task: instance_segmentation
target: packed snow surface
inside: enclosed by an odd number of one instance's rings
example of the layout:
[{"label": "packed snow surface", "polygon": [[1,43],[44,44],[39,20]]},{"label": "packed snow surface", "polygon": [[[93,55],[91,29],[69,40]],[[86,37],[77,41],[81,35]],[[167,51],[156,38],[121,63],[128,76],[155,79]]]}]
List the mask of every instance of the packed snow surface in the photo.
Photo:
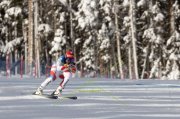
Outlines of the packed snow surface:
[{"label": "packed snow surface", "polygon": [[[66,119],[130,119],[180,119],[180,80],[158,80],[156,79],[152,80],[148,79],[144,80],[131,80],[109,79],[105,79],[95,78],[97,79],[85,78],[79,79],[75,78],[70,80],[68,84],[63,93],[63,96],[76,96],[79,98],[77,100],[67,99],[66,98],[60,99],[50,99],[44,98],[39,96],[31,95],[36,89],[44,79],[26,78],[9,77],[9,78],[4,77],[0,77],[0,119]],[[59,84],[61,80],[57,80],[51,83],[44,91],[44,93],[48,94],[52,93]]]}]

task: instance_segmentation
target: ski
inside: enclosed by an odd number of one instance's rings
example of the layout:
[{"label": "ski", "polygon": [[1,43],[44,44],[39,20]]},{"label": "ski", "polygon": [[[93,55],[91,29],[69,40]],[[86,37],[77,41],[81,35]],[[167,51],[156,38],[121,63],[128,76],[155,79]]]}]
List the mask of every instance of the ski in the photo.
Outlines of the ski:
[{"label": "ski", "polygon": [[59,99],[68,99],[77,100],[77,96],[63,96],[65,97],[61,96],[63,97],[59,97]]},{"label": "ski", "polygon": [[[51,99],[58,99],[58,96],[46,94],[41,94],[43,95],[37,95],[38,96],[39,96]],[[37,94],[32,93],[34,94],[32,95],[36,95]]]},{"label": "ski", "polygon": [[[69,99],[76,100],[77,98],[77,96],[58,96],[47,94],[43,94],[41,95],[37,95],[38,96],[44,97],[50,99]],[[36,95],[37,94],[32,93],[34,94],[32,95]]]},{"label": "ski", "polygon": [[58,96],[50,95],[41,95],[44,97],[51,99],[58,99]]}]

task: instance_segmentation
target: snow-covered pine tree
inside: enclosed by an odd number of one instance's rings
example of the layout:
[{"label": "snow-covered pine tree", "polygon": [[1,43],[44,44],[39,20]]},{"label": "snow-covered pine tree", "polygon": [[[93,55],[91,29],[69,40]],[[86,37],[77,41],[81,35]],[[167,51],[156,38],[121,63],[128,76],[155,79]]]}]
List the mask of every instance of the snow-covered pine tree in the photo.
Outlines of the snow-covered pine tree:
[{"label": "snow-covered pine tree", "polygon": [[133,78],[133,74],[132,71],[133,73],[132,67],[133,69],[132,62],[132,43],[130,37],[131,37],[130,26],[130,19],[129,15],[130,9],[129,11],[130,5],[130,1],[128,0],[123,0],[121,4],[122,4],[121,16],[119,18],[123,17],[122,18],[122,23],[121,32],[123,41],[122,45],[125,50],[125,52],[127,52],[127,54],[125,53],[121,54],[124,56],[121,56],[126,58],[124,59],[129,59],[125,61],[127,62],[124,61],[125,64],[128,68],[128,75],[130,75],[126,78],[132,79]]},{"label": "snow-covered pine tree", "polygon": [[[22,30],[21,28],[22,12],[22,5],[21,0],[17,1],[13,0],[2,0],[0,3],[0,13],[1,18],[0,22],[1,26],[0,32],[1,36],[1,43],[2,41],[4,45],[2,50],[1,48],[1,52],[4,53],[2,54],[10,58],[9,60],[12,65],[17,62],[20,58],[22,48],[21,47],[22,42],[21,41],[23,40],[21,32],[18,32]],[[17,74],[17,68],[16,66],[15,69],[16,69],[14,73]],[[13,70],[14,68],[15,67],[11,67]]]},{"label": "snow-covered pine tree", "polygon": [[149,27],[151,22],[149,10],[148,10],[150,5],[152,4],[152,1],[142,0],[138,0],[140,1],[137,1],[137,30],[138,30],[137,35],[138,42],[137,42],[139,47],[138,50],[138,56],[139,70],[141,75],[141,79],[146,78],[148,78],[148,70],[147,72],[148,65],[147,67],[148,63],[149,47],[149,42],[147,46],[147,40],[144,40],[143,36],[143,32]]},{"label": "snow-covered pine tree", "polygon": [[165,51],[167,60],[166,61],[166,66],[163,75],[163,79],[168,79],[172,80],[177,79],[175,80],[180,79],[180,29],[179,23],[180,17],[180,8],[179,1],[177,0],[173,0],[169,1],[170,7],[169,15],[170,13],[170,31],[171,35],[167,41],[166,44],[166,49]]},{"label": "snow-covered pine tree", "polygon": [[[82,55],[79,61],[84,63],[83,67],[84,69],[85,70],[90,73],[95,72],[93,71],[97,70],[97,62],[98,52],[96,44],[97,41],[96,40],[97,34],[96,36],[97,31],[96,28],[98,25],[98,15],[99,11],[97,9],[97,4],[96,0],[81,0],[81,1],[78,6],[78,12],[76,13],[76,17],[78,24],[76,27],[76,32],[78,32],[82,35],[80,37],[76,38],[75,43],[77,43],[81,44],[81,55]],[[94,73],[93,75],[95,75]]]},{"label": "snow-covered pine tree", "polygon": [[56,60],[57,58],[57,56],[61,54],[65,52],[66,49],[75,49],[74,46],[74,36],[75,38],[73,31],[74,33],[74,27],[73,23],[74,19],[73,19],[75,12],[73,9],[73,5],[75,1],[75,3],[78,1],[64,0],[62,1],[54,1],[52,5],[53,7],[54,5],[53,12],[51,12],[51,14],[54,18],[54,24],[51,26],[54,26],[53,31],[54,29],[54,37],[52,42],[51,43],[51,50],[49,52],[52,56],[53,54],[54,53],[59,52],[58,55],[56,55]]},{"label": "snow-covered pine tree", "polygon": [[[116,63],[117,59],[115,52],[116,47],[110,47],[115,45],[115,40],[114,38],[115,30],[114,13],[113,15],[114,9],[112,9],[114,6],[115,5],[113,1],[109,0],[100,0],[99,5],[100,3],[100,13],[99,15],[101,19],[100,20],[99,26],[101,26],[98,33],[98,46],[101,46],[97,49],[100,51],[100,59],[99,66],[101,67],[100,70],[101,75],[106,75],[110,73],[111,77],[117,76],[118,74],[117,61]],[[119,27],[118,25],[117,27]]]},{"label": "snow-covered pine tree", "polygon": [[[145,13],[144,13],[142,17],[147,17],[149,20],[148,28],[145,31],[144,29],[143,38],[144,42],[148,45],[144,46],[145,47],[144,51],[145,55],[143,56],[148,56],[149,53],[148,61],[150,64],[150,69],[149,78],[156,78],[161,77],[162,64],[163,48],[165,40],[163,39],[164,35],[163,37],[164,30],[163,30],[166,23],[164,20],[165,18],[164,12],[161,11],[164,11],[163,7],[162,7],[164,3],[163,2],[155,1],[149,1],[149,10]],[[145,62],[147,62],[146,60]],[[148,70],[147,72],[149,72]]]},{"label": "snow-covered pine tree", "polygon": [[[78,61],[77,66],[87,72],[91,72],[96,70],[102,69],[100,73],[103,75],[110,73],[111,69],[117,71],[117,69],[121,72],[125,73],[125,67],[129,67],[129,78],[134,78],[135,71],[134,66],[136,61],[133,59],[137,59],[138,69],[141,74],[141,78],[160,78],[162,74],[161,69],[163,72],[163,76],[167,79],[178,79],[179,77],[179,33],[179,0],[135,0],[132,5],[130,0],[52,0],[33,0],[33,30],[32,38],[35,44],[33,46],[33,58],[38,55],[34,52],[39,50],[41,59],[42,66],[46,66],[44,62],[50,62],[52,54],[59,51],[63,52],[69,47],[74,48],[75,53]],[[27,41],[28,29],[28,0],[0,0],[0,52],[5,55],[10,54],[11,61],[14,61],[20,57],[20,51],[25,51],[25,59],[29,59],[27,56],[28,39]],[[133,51],[138,51],[137,58],[133,58]],[[132,32],[132,29],[136,29],[136,33]],[[137,13],[131,15],[132,11]],[[136,41],[132,42],[132,39],[137,39]],[[138,6],[133,11],[134,6]],[[115,31],[120,31],[117,35]],[[121,41],[119,46],[117,41]],[[133,50],[134,45],[137,49]],[[116,54],[121,54],[121,56],[114,55]],[[16,48],[18,52],[14,53]],[[40,42],[36,42],[38,38]],[[25,46],[21,46],[24,42]],[[28,64],[26,60],[24,64]],[[118,62],[118,57],[121,62]],[[118,52],[120,48],[121,53]]]},{"label": "snow-covered pine tree", "polygon": [[136,31],[137,33],[136,28],[136,6],[135,1],[131,0],[124,0],[122,4],[123,8],[124,16],[123,23],[123,27],[122,32],[125,32],[122,34],[125,34],[123,38],[125,44],[124,45],[126,46],[128,53],[128,63],[129,67],[128,65],[129,71],[129,78],[131,79],[136,78],[134,79],[139,79],[137,59],[137,44]]}]

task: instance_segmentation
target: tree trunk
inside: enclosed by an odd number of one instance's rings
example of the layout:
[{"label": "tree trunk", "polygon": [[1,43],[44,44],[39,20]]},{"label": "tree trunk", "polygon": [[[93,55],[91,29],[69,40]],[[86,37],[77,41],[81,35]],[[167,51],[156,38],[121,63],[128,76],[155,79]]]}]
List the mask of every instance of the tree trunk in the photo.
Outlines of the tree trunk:
[{"label": "tree trunk", "polygon": [[37,73],[36,71],[37,77],[40,77],[40,60],[39,49],[39,45],[40,41],[39,43],[38,30],[38,13],[39,15],[38,10],[38,1],[36,0],[35,2],[35,6],[34,9],[35,7],[34,18],[34,30],[35,34],[34,32],[35,36],[35,47],[36,51],[35,49],[36,55],[35,54],[36,58],[36,62],[35,60],[36,67],[37,71],[36,69]]},{"label": "tree trunk", "polygon": [[138,65],[137,62],[138,64],[137,59],[137,51],[136,40],[137,42],[136,35],[136,22],[135,9],[136,11],[135,4],[135,0],[130,0],[130,12],[131,26],[131,34],[132,42],[133,56],[134,69],[135,73],[135,78],[138,79],[139,79],[138,69]]},{"label": "tree trunk", "polygon": [[129,69],[129,79],[133,79],[132,72],[132,48],[130,47],[132,47],[130,43],[128,50],[128,61],[129,67],[128,65]]},{"label": "tree trunk", "polygon": [[[141,79],[145,78],[144,77],[147,64],[147,62],[149,54],[149,46],[148,44],[146,51],[145,58],[143,66],[142,74],[141,75]],[[146,78],[147,78],[147,77],[146,76]]]},{"label": "tree trunk", "polygon": [[33,5],[32,0],[28,0],[28,8],[29,12],[28,19],[28,58],[29,62],[28,60],[28,66],[30,74],[31,75],[32,75],[33,63]]},{"label": "tree trunk", "polygon": [[8,54],[10,53],[6,54],[6,76],[7,78],[10,77],[10,54]]},{"label": "tree trunk", "polygon": [[169,4],[169,8],[170,6],[169,10],[170,22],[170,35],[172,35],[175,30],[175,21],[173,9],[173,1],[175,0],[168,0]]},{"label": "tree trunk", "polygon": [[[18,51],[19,50],[15,49],[14,56],[14,62],[12,63],[16,64],[14,63],[17,63],[18,59]],[[18,68],[17,64],[16,66],[14,65],[13,72],[14,73],[15,73],[16,76],[18,71],[18,70],[17,66]],[[14,68],[15,68],[15,72],[14,72]],[[12,64],[12,66],[13,66],[13,65]]]},{"label": "tree trunk", "polygon": [[[71,44],[71,48],[72,46],[74,53],[74,57],[76,61],[76,52],[75,54],[76,51],[74,43],[75,38],[74,40],[74,37],[73,24],[72,18],[73,20],[73,14],[74,13],[70,12],[70,30]],[[72,8],[72,0],[69,0],[69,4],[71,10]]]},{"label": "tree trunk", "polygon": [[116,31],[116,35],[117,49],[118,60],[119,66],[120,75],[121,79],[124,79],[124,76],[122,64],[121,50],[120,37],[119,39],[120,35],[120,32],[118,24],[118,16],[115,10],[115,23]]},{"label": "tree trunk", "polygon": [[27,73],[27,69],[28,65],[27,67],[28,62],[27,64],[28,60],[28,50],[27,46],[28,48],[27,40],[28,42],[27,35],[27,28],[23,22],[23,27],[22,25],[23,29],[23,36],[25,44],[24,49],[24,65],[25,63],[24,70],[25,75]]},{"label": "tree trunk", "polygon": [[[111,64],[112,62],[111,67],[112,68],[113,66],[113,69],[111,69],[111,73],[114,78],[115,78],[118,73],[118,68],[117,64],[116,60],[117,62],[116,58],[115,47],[111,47],[111,53],[110,53],[112,57],[111,60]],[[114,46],[115,46],[115,41],[113,40],[111,40],[111,45]]]},{"label": "tree trunk", "polygon": [[[16,48],[14,54],[15,52],[15,63],[17,63],[18,59],[18,50]],[[14,29],[15,35],[14,33],[15,37],[13,38],[17,38],[17,26],[16,24]],[[15,75],[17,75],[18,69],[16,65],[15,68]]]}]

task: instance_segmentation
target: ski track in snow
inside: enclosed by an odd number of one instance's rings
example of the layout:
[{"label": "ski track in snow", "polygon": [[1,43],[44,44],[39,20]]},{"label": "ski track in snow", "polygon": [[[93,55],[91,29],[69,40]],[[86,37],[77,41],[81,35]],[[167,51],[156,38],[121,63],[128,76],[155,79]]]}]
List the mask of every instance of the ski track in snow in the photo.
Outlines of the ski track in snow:
[{"label": "ski track in snow", "polygon": [[23,100],[23,99],[25,100],[30,99],[28,100],[34,99],[32,100],[37,99],[47,99],[44,97],[37,96],[31,95],[33,96],[29,95],[30,96],[26,95],[28,96],[10,96],[2,97],[1,96],[0,101],[11,100]]},{"label": "ski track in snow", "polygon": [[[66,118],[73,119],[121,119],[119,118],[128,119],[168,119],[180,119],[180,86],[179,81],[142,80],[124,80],[126,81],[118,80],[108,80],[96,79],[90,80],[84,79],[80,80],[71,80],[64,91],[63,96],[71,96],[75,95],[79,98],[77,100],[65,99],[59,99],[55,100],[49,99],[39,96],[31,95],[31,94],[40,84],[43,80],[32,79],[30,80],[22,80],[14,79],[6,80],[1,78],[0,83],[0,119],[17,119],[21,118],[30,119],[68,119]],[[56,88],[60,81],[56,81],[49,85],[44,91],[46,93],[50,93]]]}]

